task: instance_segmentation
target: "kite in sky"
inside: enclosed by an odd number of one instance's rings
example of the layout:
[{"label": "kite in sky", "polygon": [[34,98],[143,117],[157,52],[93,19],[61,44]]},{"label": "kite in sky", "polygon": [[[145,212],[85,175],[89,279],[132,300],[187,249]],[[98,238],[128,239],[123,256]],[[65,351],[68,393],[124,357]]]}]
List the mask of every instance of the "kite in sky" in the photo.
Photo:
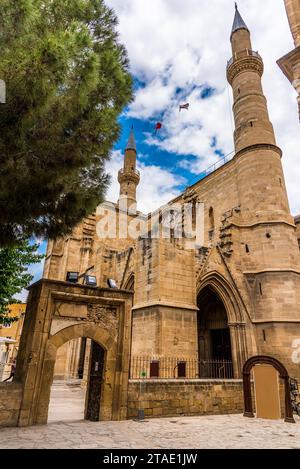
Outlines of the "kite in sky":
[{"label": "kite in sky", "polygon": [[162,128],[162,123],[158,122],[155,127],[155,135],[158,133],[156,132]]}]

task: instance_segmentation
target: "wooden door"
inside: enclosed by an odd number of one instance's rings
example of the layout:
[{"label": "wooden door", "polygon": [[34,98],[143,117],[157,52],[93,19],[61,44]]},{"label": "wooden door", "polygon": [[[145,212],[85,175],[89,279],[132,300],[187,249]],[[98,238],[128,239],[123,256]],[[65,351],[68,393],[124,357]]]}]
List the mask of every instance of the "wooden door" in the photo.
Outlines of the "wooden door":
[{"label": "wooden door", "polygon": [[103,380],[103,374],[105,353],[102,347],[96,343],[92,341],[91,351],[90,368],[89,379],[88,392],[86,412],[86,420],[94,421],[95,422],[100,420],[100,407],[101,395]]}]

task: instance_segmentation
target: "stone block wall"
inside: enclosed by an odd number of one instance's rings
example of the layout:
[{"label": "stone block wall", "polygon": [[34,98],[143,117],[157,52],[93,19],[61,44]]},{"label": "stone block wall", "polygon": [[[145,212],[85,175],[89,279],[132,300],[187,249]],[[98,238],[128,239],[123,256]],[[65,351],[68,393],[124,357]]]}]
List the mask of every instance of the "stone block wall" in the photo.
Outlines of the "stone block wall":
[{"label": "stone block wall", "polygon": [[144,409],[146,418],[170,417],[179,416],[235,414],[242,413],[244,408],[243,401],[243,385],[242,380],[232,380],[228,381],[216,380],[213,381],[209,380],[149,380],[145,381],[129,380],[128,399],[128,419],[137,417],[139,409]]},{"label": "stone block wall", "polygon": [[300,7],[299,0],[285,0],[285,4],[287,12],[291,30],[293,37],[295,45],[295,46],[299,46],[300,44],[300,29],[299,25],[300,19]]},{"label": "stone block wall", "polygon": [[22,385],[18,383],[0,383],[0,427],[12,427],[17,425],[21,403],[22,395]]}]

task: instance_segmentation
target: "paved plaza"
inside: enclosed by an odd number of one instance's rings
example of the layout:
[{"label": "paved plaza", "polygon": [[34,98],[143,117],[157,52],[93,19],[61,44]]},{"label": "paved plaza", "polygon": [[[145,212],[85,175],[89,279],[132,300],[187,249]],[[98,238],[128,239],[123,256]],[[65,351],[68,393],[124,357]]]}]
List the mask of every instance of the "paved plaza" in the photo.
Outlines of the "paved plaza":
[{"label": "paved plaza", "polygon": [[53,449],[57,448],[68,449],[139,449],[202,449],[229,448],[236,449],[241,448],[254,449],[265,448],[300,449],[300,418],[296,416],[296,424],[289,424],[282,421],[270,421],[245,418],[241,415],[190,417],[155,419],[140,423],[132,421],[94,423],[81,420],[84,406],[84,391],[79,387],[56,384],[52,389],[49,417],[49,424],[44,426],[25,428],[10,428],[0,429],[0,448],[21,449]]}]

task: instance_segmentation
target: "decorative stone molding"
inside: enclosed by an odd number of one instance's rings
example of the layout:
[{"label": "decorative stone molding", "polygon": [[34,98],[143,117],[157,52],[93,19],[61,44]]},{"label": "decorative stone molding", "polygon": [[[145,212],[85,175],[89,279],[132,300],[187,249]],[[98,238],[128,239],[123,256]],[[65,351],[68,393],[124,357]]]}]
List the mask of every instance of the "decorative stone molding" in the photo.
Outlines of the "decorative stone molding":
[{"label": "decorative stone molding", "polygon": [[239,74],[246,71],[256,71],[262,77],[264,70],[264,65],[262,60],[260,57],[252,56],[247,56],[249,57],[242,58],[232,63],[227,69],[227,78],[230,84],[232,84],[234,78]]},{"label": "decorative stone molding", "polygon": [[111,333],[116,332],[118,325],[118,318],[117,309],[114,307],[106,307],[101,305],[93,304],[89,304],[88,307],[87,320],[97,325]]}]

